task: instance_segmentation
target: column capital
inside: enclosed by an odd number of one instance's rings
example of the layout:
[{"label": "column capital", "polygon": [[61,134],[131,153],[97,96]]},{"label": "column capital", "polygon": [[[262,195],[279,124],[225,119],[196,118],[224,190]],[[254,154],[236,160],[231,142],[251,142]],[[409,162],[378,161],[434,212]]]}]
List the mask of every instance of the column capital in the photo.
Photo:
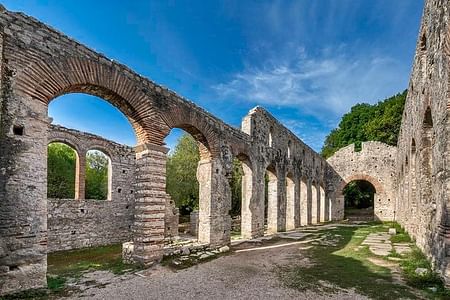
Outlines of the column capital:
[{"label": "column capital", "polygon": [[147,143],[143,143],[134,147],[134,151],[137,153],[142,152],[148,150],[156,151],[165,153],[166,154],[168,153],[170,149],[167,147],[159,145]]}]

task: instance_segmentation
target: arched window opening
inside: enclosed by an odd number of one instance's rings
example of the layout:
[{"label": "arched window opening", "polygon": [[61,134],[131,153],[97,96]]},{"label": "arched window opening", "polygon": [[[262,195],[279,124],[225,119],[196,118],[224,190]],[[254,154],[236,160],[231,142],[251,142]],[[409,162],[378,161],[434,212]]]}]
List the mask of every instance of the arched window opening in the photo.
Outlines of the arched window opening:
[{"label": "arched window opening", "polygon": [[268,135],[268,145],[269,147],[273,147],[273,127],[270,127]]},{"label": "arched window opening", "polygon": [[48,145],[47,168],[47,197],[55,199],[77,199],[77,192],[76,177],[77,179],[78,154],[75,149],[65,143],[57,142],[53,142]]},{"label": "arched window opening", "polygon": [[86,154],[85,186],[85,198],[93,200],[111,200],[112,190],[112,168],[111,161],[110,157],[103,152],[99,150],[89,150]]},{"label": "arched window opening", "polygon": [[376,191],[375,187],[369,182],[365,180],[355,180],[348,183],[343,190],[345,207],[344,213],[345,217],[350,220],[361,221],[368,221],[374,219],[374,202]]},{"label": "arched window opening", "polygon": [[263,224],[259,224],[260,228],[252,229],[252,211],[250,206],[253,193],[253,174],[249,158],[245,155],[242,154],[237,156],[233,161],[233,170],[230,182],[230,185],[232,193],[231,209],[230,213],[232,217],[232,239],[241,237],[250,238],[255,234],[255,231],[263,232]]},{"label": "arched window opening", "polygon": [[288,143],[287,154],[288,159],[291,158],[291,149],[292,143],[289,139]]},{"label": "arched window opening", "polygon": [[197,170],[199,166],[200,158],[200,153],[199,144],[192,135],[180,129],[173,129],[170,134],[166,137],[165,142],[170,149],[167,160],[166,169],[166,192],[170,195],[174,208],[178,209],[179,213],[179,224],[171,226],[179,226],[178,230],[182,233],[190,234],[192,238],[196,239],[198,232],[199,188],[199,182],[197,176]]},{"label": "arched window opening", "polygon": [[70,93],[58,97],[51,101],[49,105],[48,112],[49,116],[53,119],[52,123],[73,129],[98,135],[106,139],[130,146],[136,145],[136,136],[130,120],[125,116],[123,112],[109,102],[101,98],[87,94],[77,93]]},{"label": "arched window opening", "polygon": [[420,155],[421,166],[420,187],[421,194],[420,196],[422,203],[430,203],[432,200],[432,151],[434,136],[433,121],[431,109],[430,107],[427,107],[424,116],[422,127],[421,146],[419,155]]},{"label": "arched window opening", "polygon": [[295,206],[295,184],[294,179],[292,173],[289,173],[286,177],[286,226],[286,230],[290,230],[295,229],[295,215],[296,211]]},{"label": "arched window opening", "polygon": [[265,194],[265,222],[267,225],[267,233],[270,234],[278,232],[278,180],[276,171],[274,166],[270,165],[266,171]]},{"label": "arched window opening", "polygon": [[[200,228],[202,226],[211,226],[205,220],[209,222],[208,212],[210,205],[211,196],[217,187],[212,185],[212,179],[213,173],[218,173],[220,170],[213,170],[213,165],[211,161],[211,154],[208,143],[204,135],[195,127],[188,125],[181,125],[173,129],[165,138],[164,142],[170,150],[168,154],[166,169],[166,191],[170,199],[166,202],[166,236],[178,236],[178,234],[186,234],[186,238],[193,239],[197,239],[203,242],[208,242],[209,238],[207,231]],[[230,187],[233,192],[237,191],[232,182],[234,182],[239,186],[242,175],[239,161],[235,161],[233,169],[234,174],[232,179],[230,179]],[[240,213],[240,205],[233,204],[232,215]],[[169,223],[167,215],[173,215]],[[236,198],[240,197],[239,191]]]},{"label": "arched window opening", "polygon": [[410,196],[412,205],[415,210],[415,208],[417,203],[416,198],[417,197],[416,192],[416,143],[414,137],[411,142],[411,149],[410,158],[411,158],[409,174],[410,182]]}]

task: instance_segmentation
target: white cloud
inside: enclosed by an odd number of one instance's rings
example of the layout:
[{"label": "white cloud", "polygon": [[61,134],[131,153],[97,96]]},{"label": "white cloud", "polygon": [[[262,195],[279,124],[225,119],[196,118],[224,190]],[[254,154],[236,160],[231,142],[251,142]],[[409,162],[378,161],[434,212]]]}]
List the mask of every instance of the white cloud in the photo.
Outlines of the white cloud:
[{"label": "white cloud", "polygon": [[230,81],[216,85],[214,89],[222,99],[237,99],[264,106],[285,107],[293,108],[316,117],[324,121],[332,119],[336,120],[353,105],[358,102],[375,102],[400,91],[406,87],[408,70],[404,70],[400,62],[382,55],[368,53],[355,55],[350,55],[347,48],[343,45],[334,48],[326,47],[317,58],[311,56],[301,47],[296,48],[292,53],[276,60],[272,59],[257,67],[251,66],[239,73],[233,75]]}]

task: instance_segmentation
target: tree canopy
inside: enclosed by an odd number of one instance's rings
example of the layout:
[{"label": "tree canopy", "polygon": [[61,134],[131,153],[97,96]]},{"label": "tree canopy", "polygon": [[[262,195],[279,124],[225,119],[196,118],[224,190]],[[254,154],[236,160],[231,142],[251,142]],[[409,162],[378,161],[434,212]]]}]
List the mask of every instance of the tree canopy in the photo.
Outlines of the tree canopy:
[{"label": "tree canopy", "polygon": [[85,188],[85,198],[87,199],[106,200],[108,196],[108,174],[109,158],[103,153],[99,151],[95,150],[87,151],[86,160],[86,170],[85,177],[86,175]]},{"label": "tree canopy", "polygon": [[48,183],[47,194],[49,198],[62,198],[71,199],[75,197],[75,183],[76,161],[76,151],[67,145],[62,143],[51,143],[48,147],[48,157],[47,161],[48,165],[47,172],[48,172],[47,181]]},{"label": "tree canopy", "polygon": [[[188,214],[193,210],[198,209],[199,199],[199,184],[196,177],[198,163],[200,159],[198,145],[194,138],[188,134],[184,134],[180,138],[173,152],[169,155],[167,163],[167,175],[166,188],[179,209],[181,214]],[[240,214],[241,208],[241,180],[243,172],[241,162],[236,159],[233,162],[233,171],[230,181],[230,185],[232,196],[232,204],[231,215],[234,216]]]},{"label": "tree canopy", "polygon": [[[47,180],[48,184],[47,189],[47,194],[48,198],[71,199],[75,198],[75,182],[77,155],[74,149],[67,145],[62,143],[51,143],[48,147],[48,159]],[[94,150],[88,152],[86,157],[85,198],[87,199],[106,200],[108,193],[108,172],[109,160],[107,156],[99,151]]]},{"label": "tree canopy", "polygon": [[340,121],[338,128],[332,130],[325,140],[321,153],[326,158],[332,156],[337,150],[350,144],[354,143],[357,150],[361,148],[361,143],[367,141],[379,141],[391,145],[396,145],[400,128],[404,104],[406,99],[407,91],[401,93],[372,105],[365,103],[357,104],[351,108],[350,112],[345,114]]}]

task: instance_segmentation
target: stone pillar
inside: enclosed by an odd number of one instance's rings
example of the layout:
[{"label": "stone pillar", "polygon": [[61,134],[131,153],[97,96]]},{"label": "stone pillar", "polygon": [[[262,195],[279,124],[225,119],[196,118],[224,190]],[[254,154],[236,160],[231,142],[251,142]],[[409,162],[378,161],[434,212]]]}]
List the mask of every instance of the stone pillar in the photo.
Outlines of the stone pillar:
[{"label": "stone pillar", "polygon": [[198,242],[208,244],[212,247],[222,246],[230,244],[231,218],[229,214],[231,207],[231,193],[228,180],[224,173],[223,166],[220,160],[212,158],[213,159],[205,159],[200,161],[197,170],[197,178],[199,182],[199,225]]},{"label": "stone pillar", "polygon": [[286,223],[287,211],[286,190],[286,178],[283,171],[278,173],[284,174],[278,177],[278,188],[277,193],[278,203],[278,213],[277,230],[278,232],[282,232],[286,231]]},{"label": "stone pillar", "polygon": [[[260,208],[260,204],[256,203],[259,199],[256,194],[254,186],[255,179],[251,168],[248,162],[243,162],[242,165],[243,170],[242,183],[242,193],[241,216],[241,234],[243,238],[252,238],[264,235],[264,209],[261,210]],[[264,200],[261,205],[264,208]]]},{"label": "stone pillar", "polygon": [[85,183],[86,161],[86,151],[82,150],[80,150],[81,152],[77,154],[76,170],[75,179],[75,199],[80,200],[84,200],[85,198]]},{"label": "stone pillar", "polygon": [[267,233],[270,234],[276,233],[278,230],[277,222],[278,224],[278,180],[276,175],[268,170],[268,187],[267,185],[268,190],[267,219]]},{"label": "stone pillar", "polygon": [[313,182],[311,185],[311,210],[311,224],[317,224],[318,222],[318,213],[320,197],[320,191],[318,191],[316,184]]},{"label": "stone pillar", "polygon": [[307,183],[307,225],[312,224],[312,222],[313,216],[312,218],[313,208],[312,206],[313,202],[313,195],[312,182],[308,180]]},{"label": "stone pillar", "polygon": [[163,255],[164,236],[165,226],[164,221],[165,217],[166,187],[166,162],[168,149],[164,147],[150,144],[142,144],[135,147],[136,157],[136,172],[135,211],[135,219],[133,229],[133,242],[134,244],[133,261],[141,265],[147,266],[162,259]]},{"label": "stone pillar", "polygon": [[295,183],[291,178],[287,177],[286,180],[286,230],[290,230],[295,229],[296,225],[296,207],[295,209],[296,203],[295,198],[296,194],[295,189]]},{"label": "stone pillar", "polygon": [[199,214],[198,210],[197,210],[190,212],[190,234],[194,236],[196,236],[198,235],[199,219]]},{"label": "stone pillar", "polygon": [[294,227],[297,228],[301,226],[301,208],[300,199],[301,195],[300,188],[300,182],[297,178],[295,181],[294,192]]},{"label": "stone pillar", "polygon": [[305,178],[300,179],[300,216],[301,214],[300,221],[300,226],[304,226],[308,225],[308,219],[309,221],[308,214],[309,209],[308,200],[308,186],[307,182]]},{"label": "stone pillar", "polygon": [[319,221],[322,222],[326,221],[326,204],[325,191],[323,187],[321,186],[319,186],[320,202],[320,207],[319,212],[320,210],[320,216]]},{"label": "stone pillar", "polygon": [[48,128],[47,105],[39,101],[14,94],[12,87],[13,74],[6,66],[3,73],[0,97],[0,229],[0,296],[28,289],[46,287],[47,251],[47,134]]}]

